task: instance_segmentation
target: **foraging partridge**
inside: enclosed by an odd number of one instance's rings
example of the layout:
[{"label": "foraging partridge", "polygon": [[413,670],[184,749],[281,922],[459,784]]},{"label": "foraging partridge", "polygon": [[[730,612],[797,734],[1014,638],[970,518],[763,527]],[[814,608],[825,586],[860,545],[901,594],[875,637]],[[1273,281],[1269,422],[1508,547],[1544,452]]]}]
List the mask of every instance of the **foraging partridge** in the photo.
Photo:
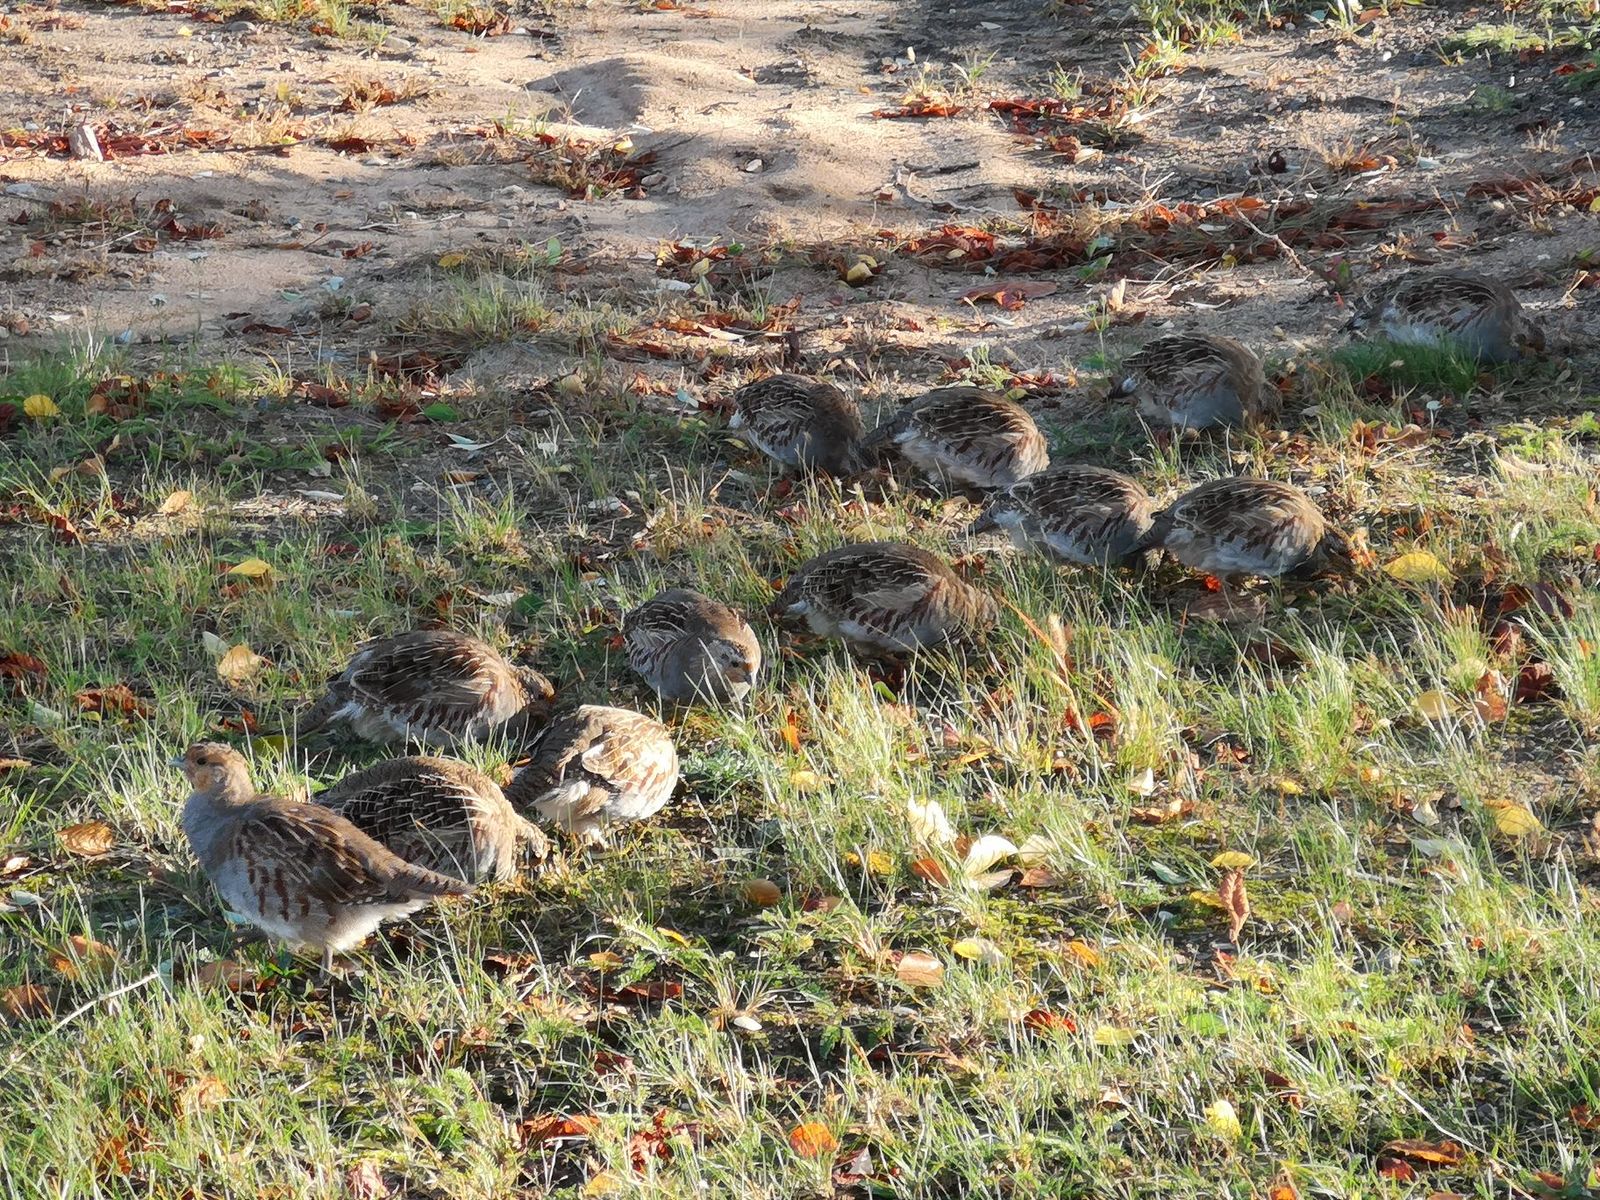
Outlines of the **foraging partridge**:
[{"label": "foraging partridge", "polygon": [[857,404],[831,382],[793,374],[778,374],[744,385],[733,394],[735,410],[728,425],[758,450],[785,466],[803,471],[822,471],[837,477],[847,477],[861,470],[860,444],[865,430]]},{"label": "foraging partridge", "polygon": [[1032,475],[998,494],[968,530],[972,535],[995,529],[1005,530],[1019,549],[1039,551],[1066,562],[1088,565],[1116,565],[1131,560],[1140,550],[1154,519],[1155,506],[1150,496],[1137,481],[1112,469],[1065,463]]},{"label": "foraging partridge", "polygon": [[1224,477],[1196,486],[1158,513],[1144,540],[1146,545],[1161,547],[1185,565],[1231,582],[1245,576],[1309,578],[1322,573],[1354,574],[1357,556],[1347,535],[1330,525],[1315,503],[1300,489],[1277,481],[1244,477]]},{"label": "foraging partridge", "polygon": [[903,457],[937,485],[984,490],[1007,487],[1048,466],[1048,445],[1031,416],[1017,403],[996,392],[966,385],[934,389],[906,405],[865,439],[864,452],[879,457],[892,453]]},{"label": "foraging partridge", "polygon": [[535,670],[510,664],[491,647],[477,638],[445,630],[412,631],[370,642],[359,649],[343,672],[328,682],[326,694],[301,718],[300,732],[310,732],[342,720],[361,738],[380,742],[413,741],[435,746],[449,746],[503,729],[512,738],[524,737],[547,718],[555,691],[547,678]]},{"label": "foraging partridge", "polygon": [[1236,427],[1262,424],[1276,412],[1279,394],[1266,384],[1261,362],[1253,352],[1235,340],[1219,336],[1178,334],[1160,337],[1145,344],[1123,363],[1121,377],[1112,394],[1135,397],[1142,416],[1159,428],[1186,431],[1225,426]]},{"label": "foraging partridge", "polygon": [[603,841],[609,824],[645,820],[664,806],[678,783],[678,756],[666,726],[642,714],[621,708],[586,705],[552,720],[529,749],[530,759],[506,789],[507,800],[521,813],[533,812],[591,844]]},{"label": "foraging partridge", "polygon": [[495,781],[463,762],[435,757],[409,756],[385,760],[348,775],[316,798],[321,805],[347,819],[407,861],[470,883],[509,880],[516,872],[519,842],[530,843],[532,859],[543,859],[550,851],[543,832],[516,813]]},{"label": "foraging partridge", "polygon": [[975,637],[994,625],[998,611],[994,598],[966,582],[941,558],[919,547],[894,541],[845,545],[822,554],[797,567],[770,608],[775,617],[804,618],[814,633],[846,640],[858,648],[890,654],[911,652],[950,641]]},{"label": "foraging partridge", "polygon": [[333,954],[352,948],[385,921],[408,916],[438,897],[468,895],[472,889],[460,881],[405,861],[344,818],[321,806],[256,793],[244,758],[237,751],[217,743],[197,743],[173,764],[184,770],[194,790],[183,806],[181,825],[205,873],[230,909],[273,937],[320,951],[323,970],[331,971]]},{"label": "foraging partridge", "polygon": [[1358,303],[1350,324],[1356,330],[1375,328],[1379,335],[1399,344],[1452,348],[1485,363],[1509,363],[1545,349],[1544,335],[1512,292],[1501,283],[1477,274],[1461,271],[1411,271],[1390,283],[1376,285]]},{"label": "foraging partridge", "polygon": [[754,686],[762,659],[761,647],[748,623],[734,610],[694,590],[672,589],[658,594],[625,614],[623,636],[629,664],[663,699],[675,702],[721,702],[743,700]]}]

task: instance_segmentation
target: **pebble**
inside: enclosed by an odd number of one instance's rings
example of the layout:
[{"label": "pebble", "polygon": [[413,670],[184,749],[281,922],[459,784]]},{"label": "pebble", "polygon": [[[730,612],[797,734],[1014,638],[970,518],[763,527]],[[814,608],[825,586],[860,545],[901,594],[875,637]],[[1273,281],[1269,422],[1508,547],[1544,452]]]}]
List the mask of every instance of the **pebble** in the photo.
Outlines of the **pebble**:
[{"label": "pebble", "polygon": [[754,158],[745,164],[743,170],[748,173],[755,173],[761,171],[764,165],[763,160],[759,158]]},{"label": "pebble", "polygon": [[48,192],[33,183],[25,182],[19,182],[6,185],[4,189],[4,195],[29,199],[42,200],[48,198]]},{"label": "pebble", "polygon": [[224,24],[223,29],[226,33],[244,34],[254,33],[256,29],[255,24],[247,20],[238,20]]},{"label": "pebble", "polygon": [[415,43],[409,39],[397,36],[389,36],[384,39],[379,48],[381,52],[400,54],[407,53],[413,50]]}]

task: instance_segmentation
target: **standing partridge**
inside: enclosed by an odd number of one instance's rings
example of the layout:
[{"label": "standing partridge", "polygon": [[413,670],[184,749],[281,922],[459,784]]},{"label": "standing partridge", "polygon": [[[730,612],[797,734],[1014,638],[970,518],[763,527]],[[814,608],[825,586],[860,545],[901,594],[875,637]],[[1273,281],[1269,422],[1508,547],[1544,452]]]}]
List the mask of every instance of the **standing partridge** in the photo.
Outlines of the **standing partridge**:
[{"label": "standing partridge", "polygon": [[462,882],[408,862],[328,808],[255,792],[246,762],[237,751],[217,743],[197,743],[175,762],[186,774],[194,790],[183,806],[181,824],[193,851],[224,902],[233,911],[274,938],[319,951],[324,971],[331,971],[333,955],[355,946],[383,922],[411,915],[438,897],[469,895],[471,888]]}]

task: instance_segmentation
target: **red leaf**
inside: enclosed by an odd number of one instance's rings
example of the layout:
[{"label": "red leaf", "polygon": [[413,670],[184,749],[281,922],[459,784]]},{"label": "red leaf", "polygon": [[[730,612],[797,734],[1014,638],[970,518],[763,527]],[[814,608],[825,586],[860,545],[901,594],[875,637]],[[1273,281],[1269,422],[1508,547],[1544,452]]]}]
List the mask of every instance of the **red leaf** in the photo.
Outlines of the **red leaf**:
[{"label": "red leaf", "polygon": [[993,300],[1000,308],[1010,311],[1021,309],[1027,300],[1051,295],[1059,289],[1057,283],[1041,281],[1001,281],[978,286],[962,293],[959,299],[971,303],[981,300]]}]

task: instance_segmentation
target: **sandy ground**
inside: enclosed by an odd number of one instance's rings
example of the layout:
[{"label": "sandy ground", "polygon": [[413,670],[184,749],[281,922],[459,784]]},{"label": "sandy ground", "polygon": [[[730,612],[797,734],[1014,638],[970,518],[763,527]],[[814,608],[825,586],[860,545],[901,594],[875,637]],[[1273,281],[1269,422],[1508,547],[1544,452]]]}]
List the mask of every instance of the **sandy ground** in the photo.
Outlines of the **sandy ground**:
[{"label": "sandy ground", "polygon": [[[0,128],[36,141],[87,120],[112,145],[119,131],[211,134],[207,146],[86,163],[17,144],[0,151],[0,307],[10,355],[51,337],[198,342],[301,369],[324,360],[349,365],[414,303],[442,255],[557,237],[568,254],[601,265],[562,285],[590,297],[625,283],[653,289],[661,243],[705,238],[805,250],[777,259],[766,291],[774,301],[801,296],[794,322],[814,344],[867,328],[929,364],[983,342],[1027,372],[1070,371],[1105,348],[1086,318],[1121,280],[1108,339],[1128,340],[1117,326],[1164,324],[1229,331],[1286,353],[1336,335],[1345,314],[1321,276],[1337,258],[1361,272],[1423,261],[1466,263],[1514,282],[1562,350],[1582,358],[1592,337],[1595,290],[1579,287],[1583,251],[1600,243],[1593,216],[1570,207],[1472,193],[1484,180],[1562,174],[1591,142],[1600,94],[1562,87],[1560,55],[1451,61],[1439,48],[1453,33],[1497,14],[1455,6],[1396,9],[1348,35],[1314,24],[1246,32],[1242,41],[1189,53],[1180,72],[1151,80],[1112,146],[1077,163],[1018,133],[983,99],[1045,95],[1054,68],[1083,79],[1087,103],[1116,92],[1143,30],[1116,4],[786,2],[687,0],[664,12],[622,2],[512,10],[510,33],[480,38],[442,25],[433,9],[390,4],[374,13],[394,31],[386,43],[318,36],[299,23],[220,21],[80,3],[10,12],[27,37],[9,46]],[[958,299],[985,277],[902,252],[867,288],[849,288],[816,249],[871,250],[875,235],[1025,217],[1014,191],[1079,195],[1110,205],[1237,196],[1437,200],[1431,211],[1389,219],[1345,244],[1236,265],[1137,263],[1086,279],[1077,268],[1020,274],[1059,288],[1011,313]],[[495,123],[654,150],[644,187],[589,201],[537,183],[506,141],[482,136]],[[943,84],[992,53],[967,112],[948,118],[881,120],[929,65]],[[157,200],[169,198],[182,226],[219,225],[222,236],[189,240],[131,232]],[[343,89],[372,79],[409,98],[360,113],[340,110]],[[71,221],[60,209],[127,204],[128,223]],[[1328,164],[1366,156],[1371,169],[1337,170]],[[273,136],[299,139],[291,148],[255,144]],[[352,324],[349,308],[369,304],[373,315]]]}]

